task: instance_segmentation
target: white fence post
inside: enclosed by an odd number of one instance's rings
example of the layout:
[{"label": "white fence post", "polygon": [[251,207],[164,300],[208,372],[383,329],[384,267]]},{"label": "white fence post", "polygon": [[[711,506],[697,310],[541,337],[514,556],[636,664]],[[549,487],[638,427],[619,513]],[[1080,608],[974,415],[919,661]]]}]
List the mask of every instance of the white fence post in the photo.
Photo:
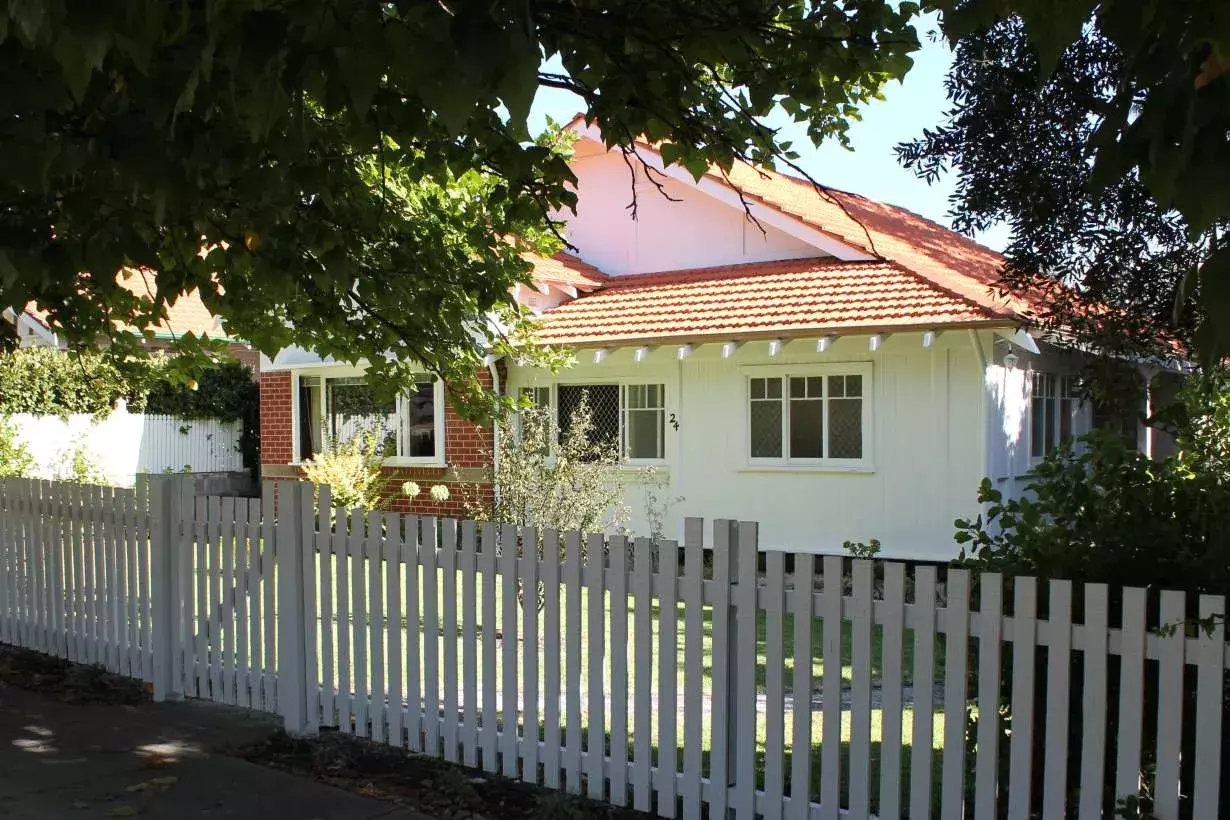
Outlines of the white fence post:
[{"label": "white fence post", "polygon": [[[301,541],[308,535],[303,532],[304,507],[313,503],[311,484],[297,482],[278,482],[276,496],[275,558],[277,575],[278,600],[277,693],[279,710],[284,720],[284,728],[289,735],[303,736],[316,731],[307,714],[306,671],[309,660],[307,655],[304,593],[305,581],[304,552]],[[314,653],[310,663],[316,663]]]},{"label": "white fence post", "polygon": [[151,582],[150,586],[153,647],[153,695],[155,701],[178,700],[183,698],[182,685],[176,686],[173,659],[179,648],[175,639],[179,624],[177,608],[181,604],[177,588],[178,544],[182,525],[181,488],[177,479],[170,476],[150,476],[150,525]]}]

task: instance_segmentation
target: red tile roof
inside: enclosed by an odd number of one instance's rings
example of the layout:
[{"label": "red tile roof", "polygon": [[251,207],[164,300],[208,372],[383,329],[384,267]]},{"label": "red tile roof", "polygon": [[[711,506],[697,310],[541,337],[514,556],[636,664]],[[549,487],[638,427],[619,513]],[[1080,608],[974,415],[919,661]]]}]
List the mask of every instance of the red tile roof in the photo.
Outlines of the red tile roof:
[{"label": "red tile roof", "polygon": [[[998,318],[1006,322],[1023,322],[1041,311],[1045,295],[1023,297],[1003,294],[998,284],[1005,259],[999,254],[958,233],[910,211],[850,193],[821,186],[774,171],[736,162],[728,174],[713,166],[706,175],[740,192],[744,197],[789,216],[875,258],[894,263],[898,271],[907,271],[944,292],[956,295],[983,310],[982,319]],[[875,324],[881,317],[893,314],[895,303],[858,299],[866,324]],[[656,152],[656,146],[640,141],[639,149]],[[583,115],[575,116],[569,127],[584,123]]]},{"label": "red tile roof", "polygon": [[941,287],[893,262],[843,262],[826,257],[627,276],[611,278],[605,288],[561,305],[545,314],[538,338],[544,343],[582,345],[640,340],[685,341],[713,338],[732,339],[779,334],[790,336],[829,331],[884,330],[958,325],[1003,324],[1003,316]]},{"label": "red tile roof", "polygon": [[[181,293],[173,304],[167,308],[167,319],[149,328],[160,338],[178,337],[190,332],[199,337],[207,335],[215,340],[229,338],[222,325],[221,319],[210,312],[201,299],[200,292],[194,289],[186,293]],[[126,270],[119,274],[119,283],[136,296],[153,299],[154,291],[154,276],[137,270]],[[25,308],[26,314],[46,326],[48,313],[32,303]],[[124,329],[134,329],[127,325],[119,325]]]},{"label": "red tile roof", "polygon": [[610,278],[595,267],[584,262],[575,256],[562,251],[550,257],[545,257],[529,254],[524,257],[534,265],[534,280],[549,284],[559,284],[573,287],[581,291],[592,291],[602,286]]},{"label": "red tile roof", "polygon": [[903,208],[871,200],[856,194],[815,186],[810,182],[737,162],[727,176],[714,168],[709,175],[742,192],[745,196],[798,219],[808,225],[873,256],[893,261],[907,269],[994,312],[1023,318],[1037,308],[1031,302],[1002,294],[998,285],[1000,272],[1005,261],[1001,255],[956,232]]}]

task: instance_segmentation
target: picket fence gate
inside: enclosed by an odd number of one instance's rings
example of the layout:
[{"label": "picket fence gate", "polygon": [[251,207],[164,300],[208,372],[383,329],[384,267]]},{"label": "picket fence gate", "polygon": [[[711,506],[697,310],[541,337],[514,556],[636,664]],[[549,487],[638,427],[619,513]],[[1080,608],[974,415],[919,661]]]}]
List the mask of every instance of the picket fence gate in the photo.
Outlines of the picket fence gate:
[{"label": "picket fence gate", "polygon": [[[806,818],[1109,817],[1116,798],[1148,791],[1157,818],[1218,818],[1224,766],[1224,598],[1083,585],[938,568],[758,551],[756,524],[717,520],[707,547],[701,520],[687,520],[683,545],[387,513],[333,510],[329,488],[294,482],[265,483],[262,499],[197,497],[182,478],[152,477],[133,490],[15,479],[0,479],[0,640],[152,682],[155,699],[200,698],[280,714],[291,732],[311,734],[325,727],[666,817]],[[1183,623],[1194,614],[1207,620],[1201,629]]]}]

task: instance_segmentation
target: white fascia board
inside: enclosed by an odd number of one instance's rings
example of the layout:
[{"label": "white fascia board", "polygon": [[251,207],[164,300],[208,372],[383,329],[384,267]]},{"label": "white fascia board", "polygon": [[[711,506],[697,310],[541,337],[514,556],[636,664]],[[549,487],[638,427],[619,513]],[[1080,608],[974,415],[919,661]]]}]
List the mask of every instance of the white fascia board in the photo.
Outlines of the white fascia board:
[{"label": "white fascia board", "polygon": [[1027,331],[1020,329],[1001,328],[995,330],[996,335],[1000,336],[1006,339],[1011,343],[1035,355],[1041,354],[1036,341]]}]

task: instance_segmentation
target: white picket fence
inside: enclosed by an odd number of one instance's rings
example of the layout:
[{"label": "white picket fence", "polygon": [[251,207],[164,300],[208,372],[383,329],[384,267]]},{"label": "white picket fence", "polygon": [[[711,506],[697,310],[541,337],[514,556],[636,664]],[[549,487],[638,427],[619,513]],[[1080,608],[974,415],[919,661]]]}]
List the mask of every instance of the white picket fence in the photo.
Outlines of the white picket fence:
[{"label": "white picket fence", "polygon": [[0,639],[152,681],[156,698],[194,697],[279,713],[291,732],[310,733],[326,727],[667,817],[865,818],[1109,817],[1115,798],[1148,789],[1159,819],[1221,817],[1227,646],[1220,618],[1208,630],[1172,625],[1225,613],[1223,598],[1016,578],[954,570],[757,551],[756,524],[718,521],[706,546],[700,520],[687,521],[683,546],[394,514],[332,511],[328,487],[267,482],[262,500],[197,497],[183,480],[159,477],[133,491],[6,479],[0,487]]},{"label": "white picket fence", "polygon": [[32,474],[38,478],[55,479],[71,478],[74,459],[83,460],[96,473],[109,483],[132,488],[139,474],[181,473],[242,472],[245,467],[239,444],[242,433],[241,422],[212,419],[187,419],[173,416],[130,413],[120,407],[108,415],[72,414],[63,417],[43,415],[15,414],[7,419],[34,460]]}]

